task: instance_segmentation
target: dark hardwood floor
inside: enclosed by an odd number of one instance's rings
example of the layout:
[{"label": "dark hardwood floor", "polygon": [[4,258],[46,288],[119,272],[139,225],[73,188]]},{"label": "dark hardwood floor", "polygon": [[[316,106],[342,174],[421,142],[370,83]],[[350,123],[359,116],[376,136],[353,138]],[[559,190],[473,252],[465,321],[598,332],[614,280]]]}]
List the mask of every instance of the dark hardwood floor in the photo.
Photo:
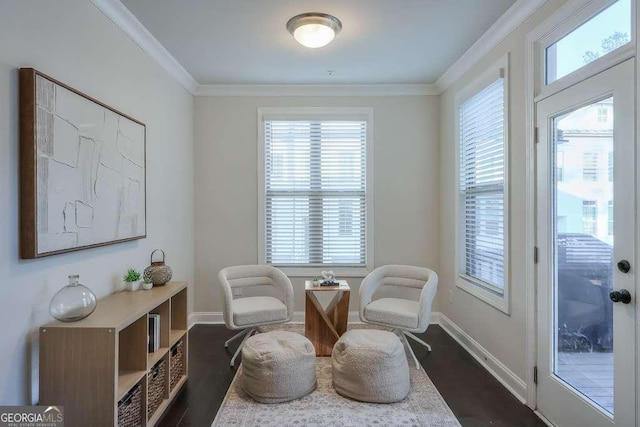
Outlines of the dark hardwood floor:
[{"label": "dark hardwood floor", "polygon": [[[522,404],[439,326],[431,325],[425,334],[419,335],[432,346],[431,355],[419,345],[412,346],[417,356],[431,379],[463,426],[513,426],[524,427],[545,425],[529,408]],[[213,421],[235,373],[229,366],[230,356],[222,344],[235,333],[226,329],[224,325],[196,325],[189,331],[189,379],[185,387],[159,424],[162,427],[186,426],[209,427]],[[234,351],[238,343],[233,342],[231,347]]]}]

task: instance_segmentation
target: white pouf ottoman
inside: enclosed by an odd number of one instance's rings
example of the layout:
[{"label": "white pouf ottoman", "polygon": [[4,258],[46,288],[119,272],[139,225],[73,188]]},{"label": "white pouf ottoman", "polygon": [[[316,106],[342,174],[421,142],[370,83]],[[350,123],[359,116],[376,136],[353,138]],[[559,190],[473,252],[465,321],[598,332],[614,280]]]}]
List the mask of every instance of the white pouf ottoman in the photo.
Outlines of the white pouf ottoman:
[{"label": "white pouf ottoman", "polygon": [[376,403],[391,403],[404,399],[410,391],[410,377],[408,364],[402,342],[394,333],[386,331],[365,329],[349,330],[340,338],[333,348],[332,359],[333,385],[336,391],[341,395],[360,401]]},{"label": "white pouf ottoman", "polygon": [[262,403],[278,403],[293,400],[306,395],[316,389],[316,359],[314,346],[307,338],[300,334],[283,331],[272,331],[258,334],[247,339],[242,350],[242,373],[241,384],[244,391],[255,400]]}]

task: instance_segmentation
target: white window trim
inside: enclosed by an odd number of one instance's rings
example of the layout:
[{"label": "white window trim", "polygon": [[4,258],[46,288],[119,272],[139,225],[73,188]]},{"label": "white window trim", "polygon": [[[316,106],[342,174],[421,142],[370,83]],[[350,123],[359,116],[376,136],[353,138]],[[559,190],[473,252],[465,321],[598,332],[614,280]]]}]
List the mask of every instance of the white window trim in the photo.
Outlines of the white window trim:
[{"label": "white window trim", "polygon": [[[373,270],[374,258],[374,220],[373,171],[374,115],[374,109],[366,107],[325,107],[281,108],[265,108],[259,107],[257,111],[258,137],[257,176],[258,188],[258,263],[266,264],[266,229],[265,225],[266,203],[265,162],[265,136],[264,121],[269,120],[315,119],[322,120],[363,120],[367,122],[366,145],[365,149],[366,157],[366,194],[365,203],[366,221],[365,225],[366,251],[365,267],[329,267],[337,277],[364,277]],[[291,277],[309,277],[320,274],[320,268],[315,266],[302,266],[298,267],[279,267],[285,274]]]},{"label": "white window trim", "polygon": [[[510,303],[509,290],[510,286],[509,241],[509,161],[509,70],[509,55],[506,54],[469,84],[457,92],[455,98],[455,113],[456,169],[455,173],[456,181],[455,211],[456,215],[456,238],[454,275],[457,286],[465,291],[506,314],[510,314]],[[459,179],[460,171],[460,116],[459,111],[463,103],[497,80],[502,75],[504,79],[504,108],[505,112],[504,121],[504,284],[502,296],[483,286],[481,282],[460,273],[460,252],[461,248],[460,217]]]},{"label": "white window trim", "polygon": [[630,41],[627,45],[623,46],[564,76],[549,84],[545,84],[546,62],[546,49],[614,3],[617,0],[572,0],[566,4],[551,18],[530,34],[528,38],[534,40],[535,79],[534,90],[534,101],[537,102],[569,87],[589,77],[621,63],[635,55],[636,34],[635,1],[631,1],[631,20]]}]

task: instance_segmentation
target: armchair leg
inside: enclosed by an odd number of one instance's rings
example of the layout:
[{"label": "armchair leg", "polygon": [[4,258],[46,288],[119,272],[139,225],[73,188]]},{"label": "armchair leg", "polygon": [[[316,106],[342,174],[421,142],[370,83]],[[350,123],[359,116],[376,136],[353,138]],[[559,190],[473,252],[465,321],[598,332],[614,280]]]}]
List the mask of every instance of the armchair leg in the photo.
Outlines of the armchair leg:
[{"label": "armchair leg", "polygon": [[[247,339],[255,332],[256,332],[256,328],[251,328],[244,331],[243,332],[247,331],[243,339],[234,354],[230,362],[230,367],[234,367],[235,363],[235,361]],[[235,338],[234,336],[232,339]]]},{"label": "armchair leg", "polygon": [[402,332],[414,340],[426,347],[429,352],[431,352],[432,351],[431,346],[413,334],[409,332],[405,331]]},{"label": "armchair leg", "polygon": [[414,361],[417,370],[419,370],[421,366],[408,340],[407,341],[407,336],[411,338],[422,345],[426,347],[429,352],[431,352],[431,346],[413,334],[407,331],[399,329],[394,329],[393,332],[399,336],[401,340],[406,346]]},{"label": "armchair leg", "polygon": [[224,347],[227,348],[228,348],[230,343],[236,339],[241,337],[247,333],[249,329],[245,329],[243,330],[226,341],[225,342]]},{"label": "armchair leg", "polygon": [[418,360],[415,354],[402,330],[395,329],[394,331],[400,338],[403,344],[407,348],[413,359],[417,370],[420,370],[420,365]]}]

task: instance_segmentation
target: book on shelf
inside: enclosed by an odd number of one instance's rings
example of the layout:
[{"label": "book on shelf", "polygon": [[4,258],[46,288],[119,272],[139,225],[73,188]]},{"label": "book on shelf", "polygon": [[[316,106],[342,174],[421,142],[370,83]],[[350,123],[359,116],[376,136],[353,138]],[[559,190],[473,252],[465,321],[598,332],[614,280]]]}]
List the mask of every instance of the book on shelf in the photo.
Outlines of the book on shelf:
[{"label": "book on shelf", "polygon": [[154,329],[155,319],[153,319],[149,314],[148,321],[148,352],[151,353],[155,350],[153,350],[154,342]]},{"label": "book on shelf", "polygon": [[148,348],[150,354],[158,350],[160,346],[160,314],[149,313],[149,328],[148,340],[149,344]]},{"label": "book on shelf", "polygon": [[155,327],[154,331],[155,337],[155,349],[154,351],[158,350],[160,346],[160,315],[157,315],[157,318]]}]

